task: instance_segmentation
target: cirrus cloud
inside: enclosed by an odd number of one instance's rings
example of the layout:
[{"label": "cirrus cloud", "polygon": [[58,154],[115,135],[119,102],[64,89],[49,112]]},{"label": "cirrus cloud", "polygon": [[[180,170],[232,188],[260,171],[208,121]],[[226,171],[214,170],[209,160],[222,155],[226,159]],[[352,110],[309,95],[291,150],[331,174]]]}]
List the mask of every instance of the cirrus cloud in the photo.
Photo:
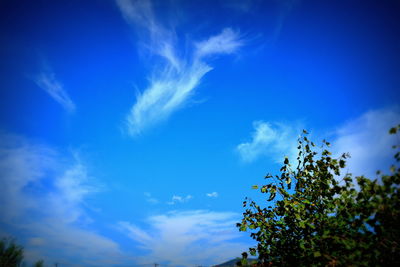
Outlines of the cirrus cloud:
[{"label": "cirrus cloud", "polygon": [[121,12],[124,19],[140,33],[142,46],[151,55],[157,55],[153,64],[153,72],[149,80],[149,84],[143,92],[137,94],[136,103],[131,107],[130,111],[126,117],[126,127],[129,134],[133,136],[140,134],[144,130],[168,118],[172,114],[187,103],[200,83],[205,74],[213,69],[205,60],[211,56],[234,53],[244,44],[238,32],[230,28],[225,28],[220,33],[200,42],[192,42],[193,46],[190,52],[185,55],[181,55],[177,52],[179,48],[179,40],[176,35],[174,29],[169,29],[163,26],[157,19],[153,11],[151,1],[116,0],[117,4]]},{"label": "cirrus cloud", "polygon": [[46,92],[57,102],[64,108],[67,112],[72,113],[76,110],[76,106],[69,96],[64,87],[56,78],[54,72],[46,64],[41,72],[33,78],[33,79],[37,86],[44,90]]}]

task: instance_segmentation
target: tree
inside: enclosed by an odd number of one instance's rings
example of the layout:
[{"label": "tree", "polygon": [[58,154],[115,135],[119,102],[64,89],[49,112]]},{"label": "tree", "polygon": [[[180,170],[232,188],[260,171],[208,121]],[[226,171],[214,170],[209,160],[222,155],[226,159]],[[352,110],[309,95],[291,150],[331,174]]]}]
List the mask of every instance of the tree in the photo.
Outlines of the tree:
[{"label": "tree", "polygon": [[[236,224],[241,231],[251,231],[250,236],[257,241],[257,246],[249,249],[250,254],[258,257],[258,266],[400,266],[400,169],[393,164],[389,175],[381,175],[379,171],[380,180],[372,180],[362,176],[354,178],[359,186],[354,186],[352,174],[347,173],[339,180],[341,172],[346,165],[348,154],[344,154],[337,158],[333,158],[328,150],[331,143],[324,141],[318,152],[314,143],[307,138],[307,132],[303,130],[303,134],[298,141],[298,147],[299,151],[295,169],[286,157],[284,163],[280,170],[281,174],[273,176],[268,174],[265,178],[269,182],[265,185],[255,186],[262,194],[266,194],[268,202],[273,202],[273,206],[263,207],[252,200],[246,198],[242,205],[246,207],[241,223]],[[398,151],[395,155],[395,164],[400,163],[399,146],[392,146]],[[389,134],[396,134],[400,129],[400,125],[389,130]]]},{"label": "tree", "polygon": [[34,265],[34,267],[44,267],[44,261],[42,260],[37,261]]},{"label": "tree", "polygon": [[[0,242],[0,267],[18,267],[23,266],[24,250],[22,246],[16,244],[14,240],[9,238],[3,238]],[[34,265],[34,267],[43,267],[44,265],[44,261],[42,260],[38,260]]]},{"label": "tree", "polygon": [[16,245],[14,241],[10,239],[2,239],[0,242],[0,266],[3,267],[9,267],[20,266],[22,262],[23,258],[23,249],[20,245]]}]

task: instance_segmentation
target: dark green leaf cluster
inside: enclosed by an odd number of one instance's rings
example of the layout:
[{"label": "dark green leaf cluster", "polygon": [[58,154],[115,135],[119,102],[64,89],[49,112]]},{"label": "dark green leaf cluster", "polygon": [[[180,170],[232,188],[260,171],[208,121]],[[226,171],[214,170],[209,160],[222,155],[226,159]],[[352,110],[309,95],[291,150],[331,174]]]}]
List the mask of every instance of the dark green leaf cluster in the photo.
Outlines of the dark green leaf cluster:
[{"label": "dark green leaf cluster", "polygon": [[4,239],[0,241],[0,266],[3,267],[8,267],[20,266],[22,262],[23,258],[23,248],[20,246],[15,244],[13,240],[8,239]]},{"label": "dark green leaf cluster", "polygon": [[[9,238],[3,238],[0,242],[0,267],[14,267],[27,266],[23,263],[24,255],[24,250],[22,246],[16,244],[14,240]],[[44,262],[43,260],[39,260],[32,266],[37,267],[42,267],[44,266]]]},{"label": "dark green leaf cluster", "polygon": [[37,261],[34,265],[34,267],[44,267],[44,261],[42,260]]},{"label": "dark green leaf cluster", "polygon": [[[400,266],[400,186],[400,169],[393,164],[390,175],[382,175],[380,180],[371,180],[362,176],[355,178],[358,186],[353,185],[353,177],[349,174],[341,175],[341,171],[346,165],[348,154],[344,154],[337,158],[333,158],[328,150],[330,143],[325,141],[319,149],[306,137],[308,132],[304,131],[302,136],[298,141],[299,152],[295,169],[286,157],[279,176],[266,175],[267,185],[252,187],[260,190],[261,194],[266,194],[266,198],[269,203],[273,202],[272,206],[262,207],[250,199],[246,199],[243,204],[246,208],[241,223],[236,224],[241,231],[250,230],[252,238],[257,241],[257,246],[249,249],[250,254],[259,258],[258,266]],[[390,134],[396,134],[400,129],[400,125],[390,130]],[[400,159],[397,151],[395,157],[397,166]],[[340,181],[338,177],[343,177]]]}]

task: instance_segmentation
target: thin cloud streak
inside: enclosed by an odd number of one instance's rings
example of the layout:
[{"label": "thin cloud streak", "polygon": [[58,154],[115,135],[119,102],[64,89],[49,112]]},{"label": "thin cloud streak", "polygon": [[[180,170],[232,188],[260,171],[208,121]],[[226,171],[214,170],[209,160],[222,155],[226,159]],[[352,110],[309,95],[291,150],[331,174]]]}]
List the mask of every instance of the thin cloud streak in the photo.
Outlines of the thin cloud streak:
[{"label": "thin cloud streak", "polygon": [[173,205],[177,203],[183,203],[187,202],[192,199],[193,199],[193,196],[192,195],[188,195],[183,197],[184,196],[174,195],[173,194],[172,200],[166,203],[169,205]]},{"label": "thin cloud streak", "polygon": [[144,192],[145,197],[146,201],[152,204],[156,204],[160,202],[159,201],[158,199],[153,197],[151,194],[152,193],[146,192]]},{"label": "thin cloud streak", "polygon": [[185,56],[181,56],[177,53],[179,41],[172,29],[167,29],[158,22],[153,12],[150,1],[141,1],[117,0],[117,4],[121,12],[124,19],[138,30],[142,32],[144,37],[140,39],[144,43],[143,47],[152,55],[159,56],[154,64],[153,73],[150,78],[148,87],[141,93],[137,94],[136,102],[132,107],[126,118],[126,125],[128,133],[133,136],[140,134],[146,129],[166,119],[177,110],[183,106],[192,96],[196,88],[200,83],[205,74],[212,70],[211,66],[204,61],[211,56],[234,53],[243,45],[243,41],[240,37],[239,33],[229,28],[223,29],[221,33],[199,42],[194,42],[192,51]]},{"label": "thin cloud streak", "polygon": [[213,193],[207,193],[206,196],[212,198],[216,198],[220,195],[216,192],[211,192]]},{"label": "thin cloud streak", "polygon": [[34,77],[34,81],[37,85],[39,87],[45,91],[68,112],[72,113],[76,110],[76,106],[67,93],[64,88],[62,84],[55,78],[55,74],[48,70],[44,70],[39,74]]},{"label": "thin cloud streak", "polygon": [[241,242],[236,239],[242,236],[235,227],[239,214],[228,212],[215,212],[203,210],[194,210],[190,211],[174,211],[159,215],[149,217],[146,222],[149,227],[146,231],[131,223],[127,222],[119,222],[118,227],[133,240],[139,244],[139,247],[148,252],[142,258],[142,263],[148,263],[148,259],[164,264],[189,266],[198,265],[209,265],[219,263],[238,256],[250,245]]}]

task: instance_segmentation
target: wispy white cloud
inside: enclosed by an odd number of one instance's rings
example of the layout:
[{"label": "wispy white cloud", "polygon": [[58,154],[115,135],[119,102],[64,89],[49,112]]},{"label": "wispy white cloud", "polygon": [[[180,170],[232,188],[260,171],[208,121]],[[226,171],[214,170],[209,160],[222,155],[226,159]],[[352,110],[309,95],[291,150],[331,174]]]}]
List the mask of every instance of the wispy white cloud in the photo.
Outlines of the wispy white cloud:
[{"label": "wispy white cloud", "polygon": [[301,1],[299,0],[278,0],[280,1],[276,1],[279,7],[279,12],[277,17],[276,26],[275,26],[271,40],[271,42],[275,42],[278,38],[283,28],[285,21],[287,17],[295,6]]},{"label": "wispy white cloud", "polygon": [[167,204],[172,205],[176,204],[177,203],[183,203],[187,202],[193,198],[193,196],[192,195],[182,196],[177,195],[173,195],[171,201],[167,202]]},{"label": "wispy white cloud", "polygon": [[74,112],[76,108],[74,103],[69,96],[65,90],[62,84],[56,79],[55,74],[51,71],[49,67],[46,66],[42,71],[42,72],[35,76],[33,79],[37,86],[44,90],[46,92],[56,101],[68,112]]},{"label": "wispy white cloud", "polygon": [[221,33],[211,37],[206,40],[194,43],[192,50],[184,56],[177,52],[179,41],[173,29],[168,29],[162,26],[157,20],[152,9],[150,1],[141,1],[117,0],[117,3],[124,18],[129,24],[135,26],[137,30],[142,32],[144,37],[141,39],[147,51],[153,55],[159,56],[154,63],[153,73],[149,80],[149,85],[143,92],[138,94],[136,102],[132,107],[126,118],[126,124],[129,134],[134,135],[140,134],[143,130],[167,118],[186,103],[190,99],[193,94],[195,89],[200,83],[203,76],[213,68],[204,61],[210,56],[224,54],[231,54],[237,51],[239,47],[243,45],[243,41],[240,37],[239,33],[229,28],[223,29]]},{"label": "wispy white cloud", "polygon": [[218,197],[219,194],[217,192],[213,192],[211,193],[207,193],[206,196],[209,197],[214,198]]},{"label": "wispy white cloud", "polygon": [[[26,254],[28,259],[34,259],[43,258],[48,261],[52,262],[56,261],[71,265],[78,260],[85,266],[109,266],[110,261],[116,261],[124,258],[115,242],[86,228],[92,222],[86,211],[87,203],[87,196],[99,191],[102,187],[95,182],[93,178],[89,176],[86,166],[76,155],[72,157],[62,155],[57,151],[49,146],[33,144],[25,139],[13,135],[1,134],[0,143],[0,221],[10,229],[10,234],[18,237],[19,233],[24,233]],[[94,264],[93,259],[99,260]]]},{"label": "wispy white cloud", "polygon": [[146,201],[152,204],[156,204],[160,202],[159,201],[158,199],[153,197],[151,194],[152,193],[146,192],[144,194],[146,198]]},{"label": "wispy white cloud", "polygon": [[176,211],[149,217],[146,222],[149,228],[144,230],[128,222],[120,222],[119,227],[131,238],[139,244],[141,248],[148,252],[142,259],[143,263],[148,263],[149,259],[161,263],[167,263],[173,265],[193,266],[196,265],[209,265],[219,263],[238,256],[248,247],[248,244],[244,244],[237,240],[241,235],[235,227],[239,214],[227,212],[216,212],[201,210],[179,212]]},{"label": "wispy white cloud", "polygon": [[212,55],[223,54],[231,54],[235,52],[239,47],[243,45],[243,41],[240,38],[237,32],[234,31],[230,28],[226,28],[219,34],[211,37],[206,40],[199,42],[195,44],[196,49],[195,50],[195,59],[201,59],[208,56]]},{"label": "wispy white cloud", "polygon": [[293,162],[296,157],[297,152],[296,147],[297,139],[301,128],[296,125],[287,125],[280,123],[273,124],[268,122],[260,121],[255,121],[253,124],[254,130],[251,141],[242,143],[237,146],[236,149],[244,162],[250,162],[254,161],[260,157],[265,156],[271,158],[276,162],[283,162],[283,156],[288,156]]},{"label": "wispy white cloud", "polygon": [[351,157],[347,162],[346,170],[354,175],[364,175],[371,178],[375,178],[377,169],[386,173],[391,164],[394,163],[394,151],[391,147],[399,143],[399,141],[395,136],[387,134],[390,128],[400,123],[400,107],[392,107],[383,109],[371,110],[363,114],[359,117],[348,121],[343,125],[337,128],[334,132],[334,138],[332,144],[332,148],[337,156],[348,151]]},{"label": "wispy white cloud", "polygon": [[[267,17],[269,20],[274,19],[275,23],[273,27],[269,36],[264,36],[264,42],[270,45],[274,45],[281,33],[285,23],[292,10],[302,1],[298,0],[277,0],[273,1],[268,1],[272,4],[276,6],[274,6],[275,11],[273,15]],[[249,17],[256,16],[260,16],[262,11],[264,13],[265,1],[259,0],[224,0],[220,2],[223,7],[228,8],[235,12],[232,14],[245,14]]]},{"label": "wispy white cloud", "polygon": [[[335,157],[339,157],[343,153],[349,153],[351,157],[347,161],[346,171],[355,175],[366,175],[367,177],[376,178],[376,170],[387,171],[390,165],[394,163],[392,146],[398,144],[396,137],[388,134],[388,130],[392,127],[400,123],[400,107],[395,107],[373,110],[366,112],[357,118],[351,119],[339,126],[329,133],[322,136],[321,132],[316,135],[314,130],[312,134],[320,139],[329,139],[332,144],[332,151]],[[297,138],[300,133],[302,128],[295,125],[273,124],[261,121],[253,122],[254,130],[251,141],[239,144],[236,148],[243,161],[247,162],[251,162],[262,156],[271,158],[278,162],[282,162],[284,156],[289,156],[291,162],[294,161],[297,155]]]},{"label": "wispy white cloud", "polygon": [[[145,231],[135,225],[128,222],[123,221],[118,223],[118,228],[121,229],[127,233],[128,237],[139,242],[142,245],[148,243],[150,243],[154,241],[152,236],[151,236]],[[144,246],[143,248],[147,249],[148,248]]]}]

